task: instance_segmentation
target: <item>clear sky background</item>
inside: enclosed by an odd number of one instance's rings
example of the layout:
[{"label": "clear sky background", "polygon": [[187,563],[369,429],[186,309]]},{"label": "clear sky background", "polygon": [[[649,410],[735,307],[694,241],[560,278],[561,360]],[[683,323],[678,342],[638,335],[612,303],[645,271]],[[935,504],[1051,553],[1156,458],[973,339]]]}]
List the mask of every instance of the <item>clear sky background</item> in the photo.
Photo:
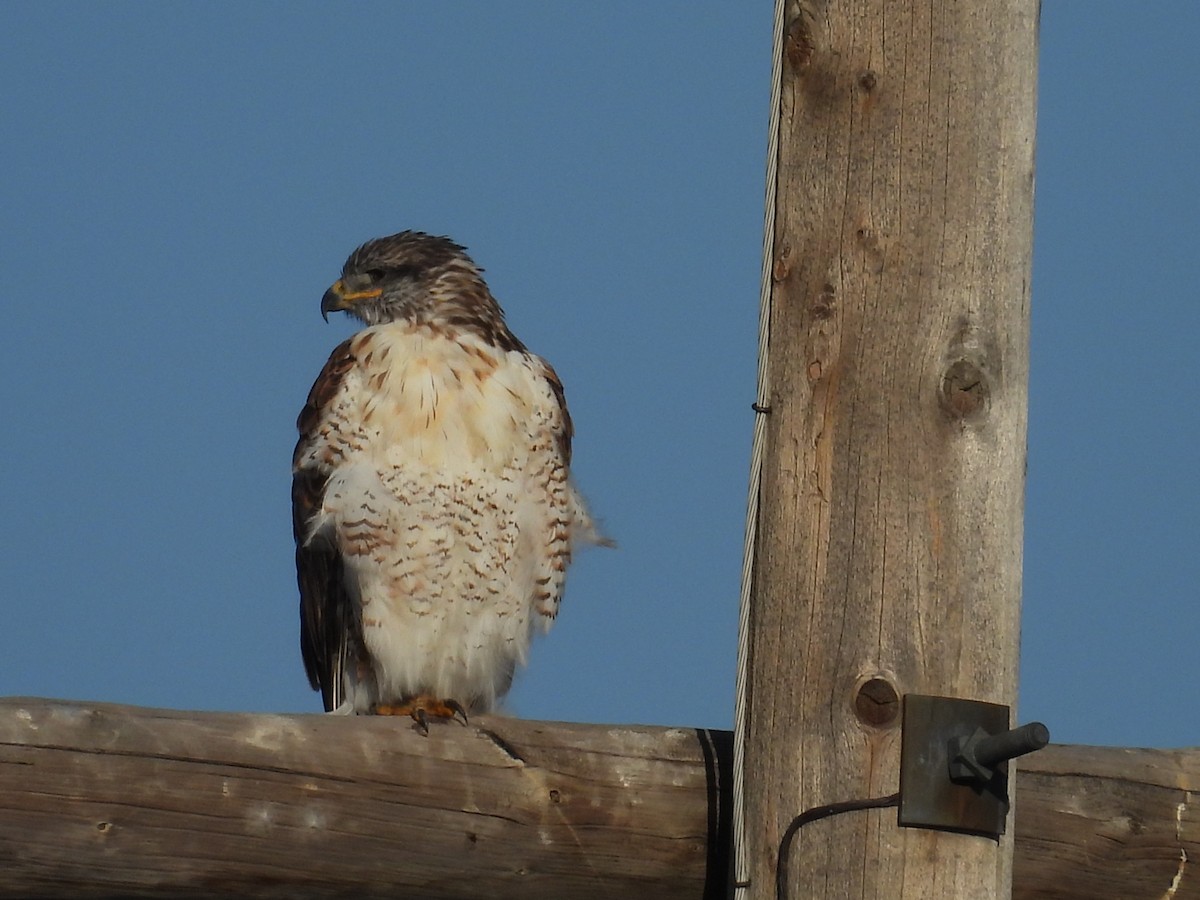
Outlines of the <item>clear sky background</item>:
[{"label": "clear sky background", "polygon": [[[576,477],[621,548],[579,556],[559,621],[510,695],[513,712],[535,718],[731,727],[738,587],[751,423],[770,60],[771,2],[752,3],[451,4],[0,4],[0,245],[3,473],[0,477],[0,692],[185,708],[318,711],[301,667],[288,500],[295,415],[329,350],[353,329],[343,317],[322,324],[318,300],[356,243],[408,227],[448,234],[470,247],[522,339],[559,369],[577,425]],[[1200,324],[1200,107],[1195,49],[1200,42],[1200,3],[1049,0],[1043,5],[1021,716],[1046,720],[1056,741],[1157,746],[1200,745],[1198,456],[1200,409],[1194,385]]]}]

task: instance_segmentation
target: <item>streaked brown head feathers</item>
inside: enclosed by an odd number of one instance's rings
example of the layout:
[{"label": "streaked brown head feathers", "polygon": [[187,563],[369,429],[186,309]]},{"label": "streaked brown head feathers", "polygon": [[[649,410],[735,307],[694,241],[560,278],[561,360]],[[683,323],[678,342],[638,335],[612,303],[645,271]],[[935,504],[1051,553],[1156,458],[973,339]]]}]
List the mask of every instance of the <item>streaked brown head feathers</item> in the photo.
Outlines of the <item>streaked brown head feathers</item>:
[{"label": "streaked brown head feathers", "polygon": [[482,278],[482,271],[466,253],[465,248],[448,238],[415,231],[406,231],[366,242],[351,253],[342,270],[342,276],[323,296],[320,309],[325,317],[332,311],[345,311],[370,326],[402,321],[434,327],[447,326],[473,332],[502,349],[524,349],[507,328],[503,312]]},{"label": "streaked brown head feathers", "polygon": [[367,241],[351,253],[342,270],[343,278],[357,274],[375,272],[399,274],[405,270],[428,271],[445,265],[457,259],[464,260],[473,266],[463,246],[444,236],[435,236],[411,230]]}]

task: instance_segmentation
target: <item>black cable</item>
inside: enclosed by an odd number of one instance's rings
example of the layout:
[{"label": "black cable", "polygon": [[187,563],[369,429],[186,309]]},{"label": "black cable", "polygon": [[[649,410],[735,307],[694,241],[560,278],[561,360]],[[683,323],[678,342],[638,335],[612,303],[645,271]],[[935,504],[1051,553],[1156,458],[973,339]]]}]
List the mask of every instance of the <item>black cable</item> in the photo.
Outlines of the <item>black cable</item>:
[{"label": "black cable", "polygon": [[812,808],[796,816],[788,826],[781,838],[776,867],[776,900],[785,900],[787,893],[787,882],[788,860],[793,839],[798,830],[805,825],[817,820],[845,812],[898,806],[900,802],[900,792],[883,797],[838,802]]}]

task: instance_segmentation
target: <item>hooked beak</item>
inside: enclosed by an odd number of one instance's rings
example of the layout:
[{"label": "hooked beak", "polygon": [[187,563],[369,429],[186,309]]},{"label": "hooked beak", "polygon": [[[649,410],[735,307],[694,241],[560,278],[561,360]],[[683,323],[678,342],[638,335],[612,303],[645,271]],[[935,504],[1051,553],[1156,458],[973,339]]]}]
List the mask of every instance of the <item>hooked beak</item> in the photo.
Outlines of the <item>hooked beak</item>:
[{"label": "hooked beak", "polygon": [[339,311],[351,311],[356,303],[363,300],[379,298],[382,293],[382,288],[377,288],[354,292],[348,292],[343,279],[338,279],[324,294],[322,298],[320,308],[323,319],[328,322],[328,313]]},{"label": "hooked beak", "polygon": [[321,301],[320,310],[324,321],[328,323],[328,316],[330,312],[343,311],[347,308],[344,302],[343,287],[342,282],[340,279],[324,293]]}]

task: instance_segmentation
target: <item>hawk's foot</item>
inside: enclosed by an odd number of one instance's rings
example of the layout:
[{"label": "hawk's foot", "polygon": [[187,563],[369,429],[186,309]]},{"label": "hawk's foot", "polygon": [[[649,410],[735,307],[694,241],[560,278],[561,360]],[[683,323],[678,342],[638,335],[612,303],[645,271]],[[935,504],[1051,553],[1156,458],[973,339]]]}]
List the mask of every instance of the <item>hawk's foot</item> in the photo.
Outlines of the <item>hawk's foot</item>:
[{"label": "hawk's foot", "polygon": [[439,699],[423,695],[407,698],[398,704],[376,704],[371,711],[374,715],[407,716],[411,717],[423,733],[428,734],[428,722],[430,718],[450,720],[461,718],[464,725],[468,724],[468,717],[465,708],[455,699]]}]

